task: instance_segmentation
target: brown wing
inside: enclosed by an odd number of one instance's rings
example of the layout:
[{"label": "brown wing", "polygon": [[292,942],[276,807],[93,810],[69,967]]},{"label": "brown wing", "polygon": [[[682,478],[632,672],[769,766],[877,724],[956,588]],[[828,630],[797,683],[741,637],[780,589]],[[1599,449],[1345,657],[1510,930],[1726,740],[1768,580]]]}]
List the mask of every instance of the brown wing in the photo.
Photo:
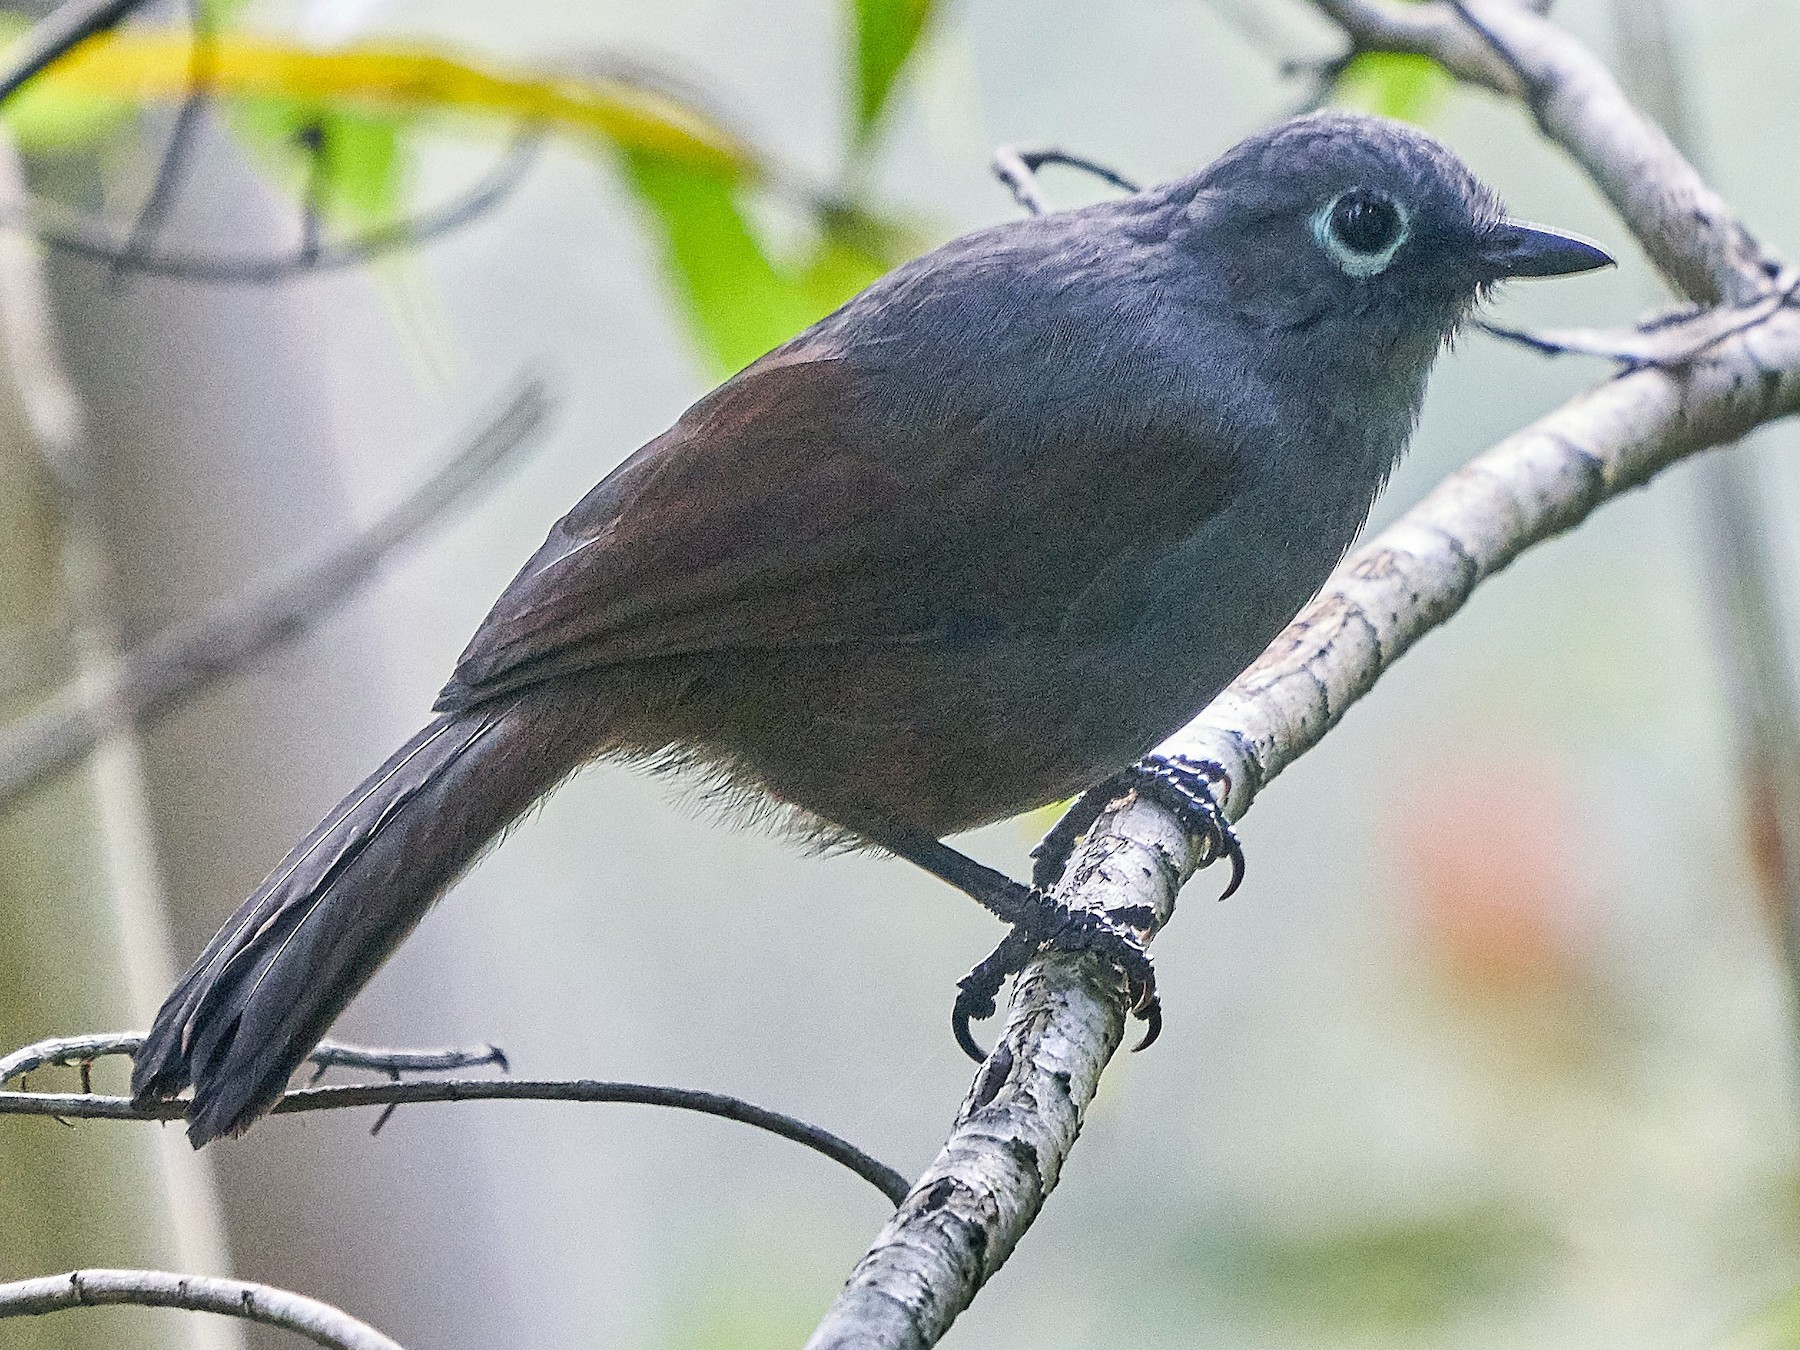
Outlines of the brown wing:
[{"label": "brown wing", "polygon": [[[1152,537],[1185,535],[1229,494],[1222,456],[1196,453],[1191,427],[1172,445],[1149,433],[1130,438],[1123,457],[1183,462],[1121,464],[1119,445],[1034,446],[1032,454],[998,454],[979,417],[958,420],[881,405],[875,382],[840,357],[788,351],[763,359],[695,405],[671,430],[642,448],[564,517],[501,597],[465,650],[438,707],[457,708],[554,674],[670,654],[916,637],[954,625],[1054,623],[1107,565]],[[929,432],[904,442],[885,429],[899,423],[927,426]]]}]

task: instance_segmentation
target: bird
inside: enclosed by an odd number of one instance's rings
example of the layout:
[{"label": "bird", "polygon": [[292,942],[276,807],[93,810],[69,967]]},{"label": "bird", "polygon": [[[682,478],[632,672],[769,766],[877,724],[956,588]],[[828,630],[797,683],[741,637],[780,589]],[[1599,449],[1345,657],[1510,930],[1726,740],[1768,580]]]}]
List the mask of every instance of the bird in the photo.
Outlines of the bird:
[{"label": "bird", "polygon": [[1173,797],[1233,848],[1196,765],[1145,757],[1253,660],[1316,592],[1353,541],[1413,431],[1434,358],[1479,301],[1504,279],[1581,273],[1613,262],[1590,240],[1515,220],[1451,151],[1424,132],[1372,116],[1327,110],[1253,133],[1198,172],[1127,195],[975,230],[904,264],[704,396],[558,520],[466,645],[425,726],[336,806],[244,902],[169,995],[133,1064],[132,1095],[141,1103],[193,1091],[186,1115],[193,1145],[240,1133],[270,1108],[317,1040],[446,889],[532,805],[588,762],[616,759],[678,769],[811,846],[885,849],[964,890],[1014,928],[962,985],[952,1017],[966,1050],[968,1020],[992,1014],[998,982],[1044,945],[1102,950],[1127,974],[1134,1012],[1160,1026],[1148,958],[1135,936],[1104,917],[1071,913],[1049,894],[1069,832],[1025,884],[967,859],[945,837],[1128,780]]}]

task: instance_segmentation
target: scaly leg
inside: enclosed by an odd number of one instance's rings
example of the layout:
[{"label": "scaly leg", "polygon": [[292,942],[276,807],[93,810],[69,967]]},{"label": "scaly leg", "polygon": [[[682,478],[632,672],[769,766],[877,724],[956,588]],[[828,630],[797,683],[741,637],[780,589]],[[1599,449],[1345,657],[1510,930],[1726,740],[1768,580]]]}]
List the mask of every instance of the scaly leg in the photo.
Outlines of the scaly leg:
[{"label": "scaly leg", "polygon": [[969,1021],[985,1019],[996,1011],[996,997],[1006,978],[1019,972],[1042,949],[1097,952],[1110,958],[1125,974],[1132,1013],[1146,1022],[1146,1032],[1136,1049],[1148,1047],[1161,1031],[1161,1015],[1151,957],[1133,928],[1147,926],[1153,917],[1146,909],[1107,914],[1069,907],[1042,890],[1022,884],[967,857],[937,840],[901,838],[882,839],[884,846],[963,891],[1013,927],[996,949],[961,981],[951,1020],[958,1045],[978,1063],[987,1058],[969,1032]]}]

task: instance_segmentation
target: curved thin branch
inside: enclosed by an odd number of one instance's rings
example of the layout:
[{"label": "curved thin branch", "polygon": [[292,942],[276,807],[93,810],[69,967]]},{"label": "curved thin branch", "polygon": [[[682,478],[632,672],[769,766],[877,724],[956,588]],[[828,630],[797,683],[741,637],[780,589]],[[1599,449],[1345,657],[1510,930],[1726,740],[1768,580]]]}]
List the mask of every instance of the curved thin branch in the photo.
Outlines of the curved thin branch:
[{"label": "curved thin branch", "polygon": [[41,201],[0,205],[8,226],[24,230],[49,249],[106,263],[116,271],[217,284],[269,285],[316,273],[359,265],[432,241],[478,219],[510,195],[534,165],[547,137],[541,128],[530,127],[520,132],[496,165],[462,195],[440,207],[411,218],[382,225],[327,245],[316,242],[280,256],[217,256],[152,248],[140,240],[137,229],[122,244],[80,222],[42,220],[47,208]]},{"label": "curved thin branch", "polygon": [[1054,147],[1024,148],[1001,144],[994,149],[990,167],[995,176],[1010,192],[1019,206],[1029,215],[1040,215],[1049,210],[1037,182],[1037,171],[1043,166],[1053,164],[1076,168],[1128,193],[1137,193],[1141,186],[1114,169],[1090,158]]},{"label": "curved thin branch", "polygon": [[397,1342],[332,1305],[278,1288],[240,1280],[186,1275],[151,1270],[93,1269],[0,1284],[0,1319],[45,1314],[82,1307],[121,1304],[182,1309],[230,1316],[291,1331],[331,1350],[403,1350]]},{"label": "curved thin branch", "polygon": [[186,0],[192,42],[189,60],[188,90],[180,103],[148,195],[142,204],[112,264],[111,282],[118,284],[161,229],[176,201],[209,98],[208,80],[213,63],[214,23],[203,0]]},{"label": "curved thin branch", "polygon": [[416,1050],[363,1046],[327,1040],[320,1042],[306,1059],[317,1067],[311,1082],[315,1083],[331,1068],[352,1068],[394,1074],[405,1072],[443,1072],[461,1068],[491,1066],[510,1073],[510,1062],[504,1051],[491,1043],[482,1047]]},{"label": "curved thin branch", "polygon": [[480,485],[543,425],[554,406],[543,382],[532,379],[515,391],[496,415],[423,484],[364,531],[284,578],[253,585],[195,621],[174,627],[129,653],[106,691],[65,691],[46,709],[24,717],[0,730],[0,811],[48,777],[93,750],[99,730],[92,708],[115,703],[136,720],[156,717],[180,707],[213,682],[240,669],[261,654],[299,636],[356,592],[385,560]]},{"label": "curved thin branch", "polygon": [[1714,306],[1660,319],[1625,331],[1584,328],[1535,330],[1510,327],[1481,318],[1473,325],[1493,337],[1523,345],[1544,355],[1589,355],[1619,362],[1629,368],[1652,366],[1666,368],[1690,364],[1724,341],[1761,324],[1800,296],[1800,269],[1784,268],[1774,279],[1774,288],[1742,306]]},{"label": "curved thin branch", "polygon": [[[589,1080],[436,1079],[420,1081],[341,1085],[290,1090],[273,1106],[272,1115],[361,1107],[487,1100],[522,1100],[638,1104],[690,1111],[746,1124],[802,1145],[850,1169],[898,1205],[909,1186],[903,1175],[838,1136],[802,1120],[720,1093],[652,1085]],[[83,1072],[84,1091],[76,1093],[0,1091],[0,1115],[37,1115],[57,1118],[156,1121],[183,1119],[189,1103],[179,1099],[138,1104],[126,1097],[86,1092],[87,1066],[105,1055],[134,1055],[144,1039],[142,1033],[103,1033],[41,1041],[0,1058],[0,1085],[48,1065],[73,1065]],[[393,1074],[403,1071],[452,1069],[477,1064],[507,1065],[504,1054],[492,1046],[469,1050],[400,1050],[363,1047],[325,1041],[308,1057],[322,1072],[329,1067],[355,1067]]]}]

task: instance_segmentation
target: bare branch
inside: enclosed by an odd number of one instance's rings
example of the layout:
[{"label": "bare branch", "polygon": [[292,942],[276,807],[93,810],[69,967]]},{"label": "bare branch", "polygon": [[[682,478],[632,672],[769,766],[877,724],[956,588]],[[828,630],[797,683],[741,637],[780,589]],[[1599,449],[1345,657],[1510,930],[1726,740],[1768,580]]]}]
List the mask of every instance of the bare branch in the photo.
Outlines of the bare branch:
[{"label": "bare branch", "polygon": [[178,708],[218,679],[243,668],[254,658],[301,635],[355,593],[387,559],[489,478],[544,424],[553,405],[542,381],[530,380],[511,395],[502,410],[428,480],[361,533],[285,578],[252,586],[193,623],[178,625],[129,654],[102,693],[68,690],[48,709],[17,720],[0,735],[0,810],[11,804],[44,778],[80,759],[94,747],[99,730],[92,707],[114,701],[135,720],[154,718]]},{"label": "bare branch", "polygon": [[1784,268],[1774,279],[1774,288],[1742,306],[1711,306],[1656,320],[1629,330],[1608,330],[1587,328],[1534,330],[1514,328],[1481,319],[1474,326],[1499,339],[1515,342],[1546,355],[1584,354],[1617,361],[1631,368],[1646,366],[1668,368],[1689,365],[1730,337],[1760,325],[1800,295],[1800,269]]},{"label": "bare branch", "polygon": [[214,32],[211,16],[203,0],[186,0],[192,38],[189,62],[189,88],[177,111],[150,190],[112,264],[111,281],[117,286],[161,229],[176,201],[209,97],[208,83],[214,60]]},{"label": "bare branch", "polygon": [[332,1068],[354,1068],[391,1074],[406,1072],[443,1072],[461,1068],[491,1066],[505,1072],[510,1070],[508,1058],[500,1048],[491,1044],[482,1047],[421,1050],[368,1047],[326,1040],[319,1043],[306,1059],[316,1066],[314,1082]]},{"label": "bare branch", "polygon": [[402,1350],[397,1342],[332,1305],[278,1288],[240,1280],[186,1275],[150,1270],[93,1269],[0,1284],[0,1319],[46,1314],[81,1307],[121,1304],[182,1309],[230,1316],[291,1331],[331,1350]]},{"label": "bare branch", "polygon": [[[943,1149],[917,1181],[861,1261],[808,1344],[807,1350],[919,1350],[934,1344],[1009,1256],[1054,1188],[1103,1070],[1123,1039],[1126,994],[1121,974],[1104,960],[1058,954],[1038,958],[1016,982],[1005,1031],[976,1077]],[[1148,906],[1159,929],[1173,911],[1176,894],[1199,863],[1207,841],[1188,837],[1165,809],[1131,795],[1107,808],[1057,891],[1071,906],[1106,911]]]},{"label": "bare branch", "polygon": [[[507,1056],[498,1047],[413,1049],[367,1047],[325,1039],[306,1058],[318,1071],[314,1079],[333,1068],[355,1068],[392,1074],[402,1072],[436,1072],[489,1065],[508,1070]],[[83,1066],[109,1056],[134,1057],[143,1045],[144,1033],[122,1032],[52,1038],[36,1042],[0,1057],[0,1087],[45,1067]]]},{"label": "bare branch", "polygon": [[1008,145],[995,147],[990,167],[995,176],[1010,191],[1018,205],[1029,215],[1042,215],[1048,209],[1037,183],[1036,173],[1041,167],[1052,164],[1076,168],[1128,193],[1135,193],[1141,189],[1137,183],[1117,171],[1095,160],[1054,147],[1024,149]]},{"label": "bare branch", "polygon": [[[720,1093],[652,1085],[591,1080],[436,1079],[419,1081],[313,1087],[288,1091],[271,1110],[274,1115],[380,1105],[390,1111],[398,1105],[487,1100],[520,1100],[639,1104],[691,1111],[746,1124],[800,1144],[848,1168],[897,1204],[909,1187],[903,1175],[838,1136],[802,1120]],[[127,1097],[96,1094],[86,1090],[86,1066],[106,1055],[134,1055],[143,1042],[143,1033],[103,1033],[41,1041],[0,1058],[0,1085],[48,1065],[72,1065],[82,1070],[84,1090],[75,1094],[0,1090],[0,1115],[37,1115],[63,1119],[162,1121],[183,1119],[189,1103],[179,1098],[137,1103]],[[485,1063],[507,1068],[505,1055],[492,1045],[472,1050],[402,1050],[353,1046],[326,1040],[307,1058],[320,1068],[357,1067],[391,1074],[417,1070],[435,1071]]]},{"label": "bare branch", "polygon": [[0,204],[0,222],[25,231],[49,249],[105,263],[117,272],[219,284],[272,285],[320,272],[361,265],[403,250],[413,249],[471,223],[506,200],[532,168],[547,138],[541,127],[527,126],[518,132],[493,168],[460,196],[414,217],[392,221],[329,243],[313,238],[290,253],[275,255],[221,255],[149,247],[139,239],[140,227],[122,244],[84,219],[35,198]]}]

